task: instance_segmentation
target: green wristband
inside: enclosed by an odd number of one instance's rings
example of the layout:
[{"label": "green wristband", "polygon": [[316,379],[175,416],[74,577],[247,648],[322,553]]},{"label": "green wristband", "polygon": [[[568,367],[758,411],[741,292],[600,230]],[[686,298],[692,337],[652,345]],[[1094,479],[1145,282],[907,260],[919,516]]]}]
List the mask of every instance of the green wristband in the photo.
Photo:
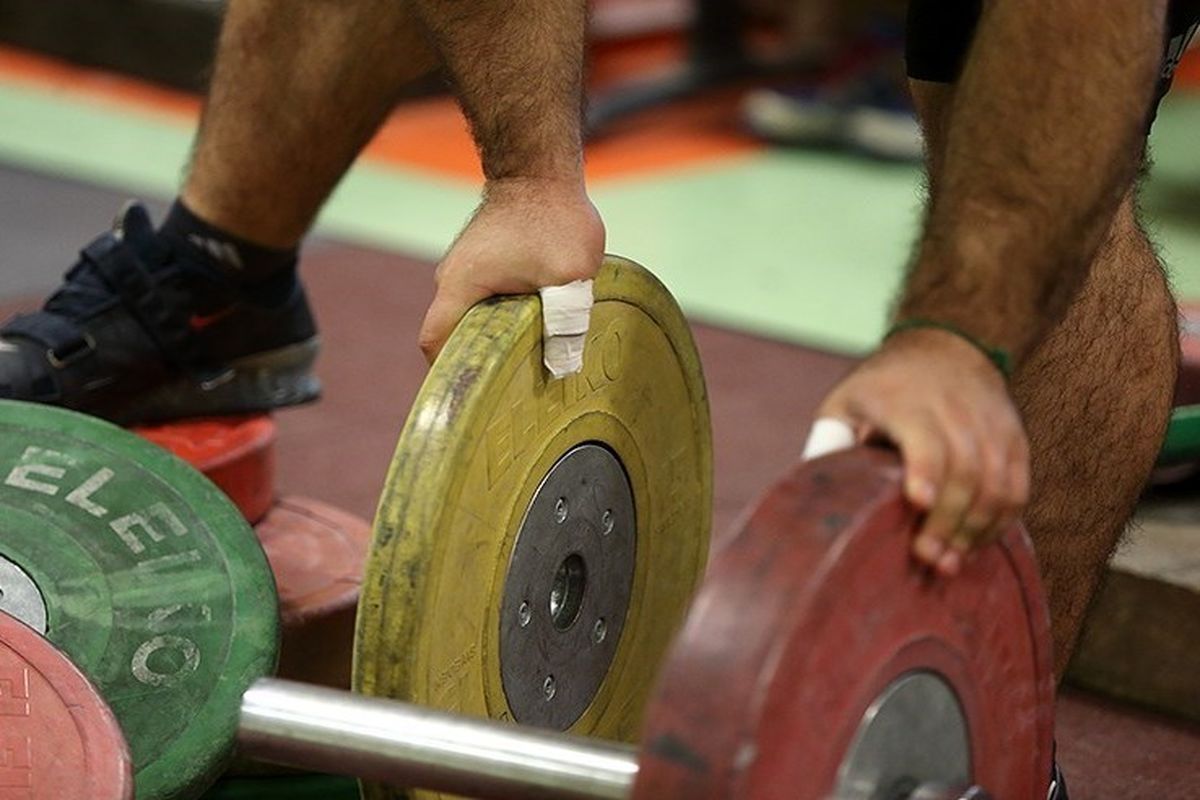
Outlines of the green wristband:
[{"label": "green wristband", "polygon": [[929,319],[915,318],[896,323],[885,335],[884,340],[897,333],[912,329],[927,328],[941,330],[954,334],[969,343],[981,352],[999,369],[1006,379],[1011,378],[1012,372],[1012,358],[1009,352],[1003,349],[991,347],[965,331],[951,324]]}]

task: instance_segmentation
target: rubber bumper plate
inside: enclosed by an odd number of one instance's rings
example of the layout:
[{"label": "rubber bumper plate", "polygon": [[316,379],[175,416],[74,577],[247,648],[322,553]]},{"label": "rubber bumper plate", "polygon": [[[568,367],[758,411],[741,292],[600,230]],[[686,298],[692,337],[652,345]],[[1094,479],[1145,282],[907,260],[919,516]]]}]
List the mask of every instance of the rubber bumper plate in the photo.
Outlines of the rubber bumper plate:
[{"label": "rubber bumper plate", "polygon": [[277,653],[278,619],[272,574],[252,530],[223,492],[183,461],[129,432],[99,420],[62,409],[8,401],[0,403],[0,567],[17,578],[18,591],[4,594],[3,608],[39,630],[66,653],[98,687],[121,724],[133,755],[138,799],[190,797],[216,779],[231,749],[242,695],[252,681],[273,671]]},{"label": "rubber bumper plate", "polygon": [[356,614],[371,531],[369,522],[324,503],[303,497],[283,497],[255,528],[274,573],[279,595],[282,636],[278,677],[341,688],[349,688]]},{"label": "rubber bumper plate", "polygon": [[1053,683],[1048,615],[1030,543],[1020,529],[1013,529],[996,544],[979,551],[956,580],[938,579],[914,563],[908,551],[918,518],[902,499],[900,466],[894,453],[862,449],[827,457],[800,467],[770,490],[735,537],[718,554],[659,681],[646,726],[634,800],[685,797],[696,800],[871,800],[906,797],[919,785],[961,786],[978,783],[996,798],[1045,798],[1050,768],[1053,726]]},{"label": "rubber bumper plate", "polygon": [[[553,381],[542,365],[542,321],[537,297],[496,298],[476,306],[458,326],[424,382],[401,435],[381,499],[359,612],[355,664],[356,689],[445,709],[614,739],[635,738],[651,683],[705,566],[711,519],[711,435],[707,400],[699,362],[686,321],[666,289],[642,267],[609,257],[595,281],[595,300],[581,374]],[[367,798],[398,796],[393,791],[368,785]]]},{"label": "rubber bumper plate", "polygon": [[[130,800],[133,796],[132,762],[118,723],[94,686],[66,657],[32,629],[0,611],[0,800]],[[0,591],[7,585],[0,576]]]},{"label": "rubber bumper plate", "polygon": [[203,473],[226,493],[251,524],[257,523],[269,510],[274,499],[276,426],[268,415],[176,421],[152,426],[140,426],[133,428],[136,433],[173,453]]}]

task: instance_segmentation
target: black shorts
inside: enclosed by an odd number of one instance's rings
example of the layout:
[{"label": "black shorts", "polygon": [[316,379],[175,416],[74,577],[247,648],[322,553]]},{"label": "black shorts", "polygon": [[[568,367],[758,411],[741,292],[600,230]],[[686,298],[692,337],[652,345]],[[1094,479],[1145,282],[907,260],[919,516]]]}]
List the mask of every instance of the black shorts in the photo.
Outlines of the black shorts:
[{"label": "black shorts", "polygon": [[[982,0],[909,0],[906,42],[906,58],[909,77],[917,80],[951,83],[957,79],[971,42],[981,9]],[[1151,111],[1151,119],[1159,102],[1169,89],[1174,71],[1190,40],[1200,26],[1200,0],[1171,0],[1168,27],[1163,53],[1163,65],[1154,106]]]}]

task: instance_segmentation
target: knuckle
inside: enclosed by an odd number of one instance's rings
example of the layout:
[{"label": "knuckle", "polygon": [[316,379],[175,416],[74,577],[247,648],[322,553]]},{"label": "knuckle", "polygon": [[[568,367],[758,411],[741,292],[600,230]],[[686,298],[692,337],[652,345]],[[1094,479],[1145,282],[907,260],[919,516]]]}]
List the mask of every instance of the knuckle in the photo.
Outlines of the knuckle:
[{"label": "knuckle", "polygon": [[985,457],[985,464],[978,489],[977,503],[993,515],[1002,513],[1012,500],[1011,487],[1007,478],[1006,464],[1002,453],[991,449]]},{"label": "knuckle", "polygon": [[970,424],[947,428],[947,435],[950,445],[954,473],[959,480],[973,487],[976,492],[981,491],[992,466],[992,461],[995,456],[991,449],[985,432]]},{"label": "knuckle", "polygon": [[981,482],[983,471],[976,449],[972,443],[959,443],[954,446],[952,462],[954,479],[960,484],[973,488],[976,492]]},{"label": "knuckle", "polygon": [[557,262],[546,266],[540,272],[538,283],[544,286],[559,286],[578,281],[594,279],[599,270],[599,263],[592,264],[589,258],[579,258],[563,262]]}]

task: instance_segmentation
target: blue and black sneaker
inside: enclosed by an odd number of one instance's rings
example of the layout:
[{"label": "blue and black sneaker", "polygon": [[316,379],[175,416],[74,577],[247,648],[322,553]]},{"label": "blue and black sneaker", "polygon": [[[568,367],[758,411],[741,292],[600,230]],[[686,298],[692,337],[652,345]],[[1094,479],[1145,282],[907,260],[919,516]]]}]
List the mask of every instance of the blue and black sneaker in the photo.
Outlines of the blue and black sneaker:
[{"label": "blue and black sneaker", "polygon": [[743,121],[752,133],[769,142],[790,146],[843,148],[886,160],[917,161],[923,157],[923,141],[904,75],[902,33],[881,25],[877,30],[848,45],[823,77],[814,83],[763,88],[748,93],[742,104]]},{"label": "blue and black sneaker", "polygon": [[311,370],[318,348],[316,329],[302,286],[291,268],[252,286],[242,284],[173,247],[155,231],[144,207],[133,203],[124,210],[111,231],[90,243],[39,312],[15,317],[0,327],[0,397],[59,405],[127,424],[200,416],[263,411],[313,401],[319,396],[319,385]]}]

